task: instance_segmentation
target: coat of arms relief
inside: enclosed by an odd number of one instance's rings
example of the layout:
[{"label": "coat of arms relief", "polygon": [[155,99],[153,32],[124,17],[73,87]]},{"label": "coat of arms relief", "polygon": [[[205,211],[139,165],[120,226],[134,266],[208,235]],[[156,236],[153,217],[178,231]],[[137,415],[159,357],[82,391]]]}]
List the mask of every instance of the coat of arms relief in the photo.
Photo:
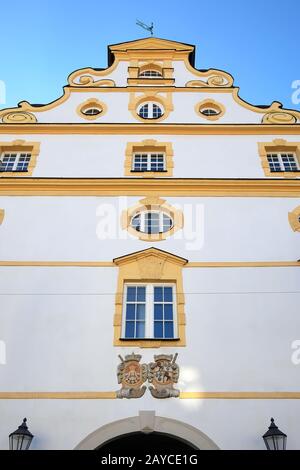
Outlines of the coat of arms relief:
[{"label": "coat of arms relief", "polygon": [[145,384],[148,381],[151,385],[148,387],[153,398],[162,398],[179,397],[180,391],[173,386],[178,382],[179,376],[179,367],[176,361],[178,354],[172,355],[161,354],[154,356],[154,361],[149,364],[141,364],[141,355],[133,354],[126,355],[124,360],[119,354],[121,362],[118,367],[117,371],[118,383],[123,385],[117,393],[117,398],[139,398],[143,396],[147,388]]}]

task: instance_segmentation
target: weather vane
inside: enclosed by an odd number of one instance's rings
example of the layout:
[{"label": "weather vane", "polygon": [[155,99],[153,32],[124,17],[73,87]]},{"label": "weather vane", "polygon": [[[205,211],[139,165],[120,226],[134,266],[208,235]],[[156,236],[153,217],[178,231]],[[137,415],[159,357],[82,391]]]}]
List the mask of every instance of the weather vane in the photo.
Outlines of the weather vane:
[{"label": "weather vane", "polygon": [[150,32],[152,37],[153,35],[153,27],[154,29],[153,21],[150,26],[147,25],[139,20],[136,20],[136,24],[146,30]]}]

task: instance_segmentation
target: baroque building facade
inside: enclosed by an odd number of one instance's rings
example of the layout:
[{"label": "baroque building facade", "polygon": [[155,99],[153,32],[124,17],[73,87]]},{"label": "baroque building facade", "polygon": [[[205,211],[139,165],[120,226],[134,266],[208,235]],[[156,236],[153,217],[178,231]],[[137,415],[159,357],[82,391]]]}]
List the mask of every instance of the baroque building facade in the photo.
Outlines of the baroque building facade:
[{"label": "baroque building facade", "polygon": [[108,46],[108,69],[87,68],[72,72],[60,98],[48,105],[33,105],[23,100],[16,108],[0,110],[0,263],[1,283],[0,337],[1,343],[0,448],[7,449],[8,435],[26,417],[34,438],[31,449],[95,449],[109,441],[133,433],[163,433],[199,449],[264,449],[262,437],[272,417],[288,435],[288,449],[299,448],[300,387],[297,349],[300,327],[298,311],[299,285],[300,180],[300,113],[274,102],[269,106],[254,106],[242,100],[230,74],[217,69],[201,70],[195,69],[195,49],[192,45],[156,38],[144,39]]}]

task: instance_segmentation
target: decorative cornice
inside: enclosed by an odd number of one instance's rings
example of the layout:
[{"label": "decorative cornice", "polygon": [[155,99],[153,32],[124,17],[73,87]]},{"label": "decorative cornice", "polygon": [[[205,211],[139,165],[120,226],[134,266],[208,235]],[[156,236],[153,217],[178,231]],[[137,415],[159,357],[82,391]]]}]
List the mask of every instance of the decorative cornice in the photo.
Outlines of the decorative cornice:
[{"label": "decorative cornice", "polygon": [[[300,392],[285,392],[278,391],[274,392],[270,391],[258,392],[253,391],[249,392],[244,391],[240,392],[221,391],[219,392],[180,392],[180,398],[185,399],[246,399],[250,400],[255,399],[300,399]],[[94,392],[90,391],[86,392],[82,392],[0,392],[0,400],[15,399],[19,400],[22,399],[76,399],[74,400],[83,399],[89,400],[92,399],[116,399],[116,392],[112,391],[106,392]]]},{"label": "decorative cornice", "polygon": [[116,258],[112,261],[116,264],[115,265],[119,266],[123,264],[127,264],[133,261],[137,261],[141,259],[146,259],[144,258],[150,256],[154,256],[157,258],[183,266],[188,262],[186,259],[165,251],[152,247],[147,249],[132,253]]},{"label": "decorative cornice", "polygon": [[273,124],[169,124],[163,123],[159,124],[145,123],[111,124],[113,123],[82,123],[78,124],[67,123],[63,124],[47,123],[42,124],[38,123],[34,124],[0,124],[0,134],[71,134],[116,135],[148,134],[157,135],[279,135],[300,135],[300,124],[287,124],[283,125]]},{"label": "decorative cornice", "polygon": [[[245,261],[217,261],[213,262],[205,261],[200,262],[189,262],[184,265],[184,268],[236,268],[244,267],[242,268],[268,267],[300,267],[300,261],[251,261],[253,262]],[[105,261],[45,261],[41,260],[37,261],[29,260],[2,260],[0,263],[0,267],[8,266],[13,267],[17,266],[22,267],[93,267],[91,268],[100,267],[116,267],[115,262]]]},{"label": "decorative cornice", "polygon": [[214,179],[154,178],[46,178],[2,177],[0,181],[0,194],[4,196],[61,196],[65,195],[72,196],[118,196],[122,195],[133,196],[190,196],[239,197],[300,197],[300,179]]}]

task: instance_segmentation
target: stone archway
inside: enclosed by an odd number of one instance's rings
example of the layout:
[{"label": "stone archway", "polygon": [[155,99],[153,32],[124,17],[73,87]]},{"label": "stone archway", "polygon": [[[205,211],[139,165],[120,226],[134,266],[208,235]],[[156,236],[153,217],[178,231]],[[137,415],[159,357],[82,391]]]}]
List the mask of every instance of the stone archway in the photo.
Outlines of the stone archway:
[{"label": "stone archway", "polygon": [[155,411],[140,411],[139,416],[131,417],[112,422],[101,427],[90,434],[75,447],[75,450],[94,450],[102,445],[119,437],[136,433],[143,433],[148,434],[153,432],[168,435],[183,441],[196,449],[205,450],[219,450],[218,446],[206,435],[198,429],[186,423],[170,418],[155,416]]}]

